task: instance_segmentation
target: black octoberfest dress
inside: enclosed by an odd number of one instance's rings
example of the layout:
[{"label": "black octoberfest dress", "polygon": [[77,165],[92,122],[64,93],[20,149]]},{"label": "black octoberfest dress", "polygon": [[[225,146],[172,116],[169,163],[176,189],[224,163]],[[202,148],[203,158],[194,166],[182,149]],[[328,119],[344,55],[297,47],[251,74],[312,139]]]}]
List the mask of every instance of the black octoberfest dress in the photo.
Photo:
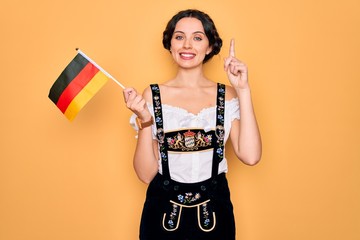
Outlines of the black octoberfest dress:
[{"label": "black octoberfest dress", "polygon": [[[225,101],[225,85],[218,83],[217,90],[216,125],[216,129],[206,133],[206,135],[211,134],[211,142],[208,141],[204,144],[202,137],[205,133],[203,129],[189,129],[173,132],[164,132],[163,127],[162,107],[159,86],[156,84],[151,85],[153,100],[153,105],[162,166],[162,174],[158,173],[149,185],[147,192],[141,219],[140,230],[140,240],[235,240],[235,226],[233,208],[230,198],[230,194],[228,184],[225,173],[218,174],[218,165],[223,160],[224,146],[224,123]],[[172,180],[170,174],[168,160],[168,148],[172,151],[199,151],[213,148],[212,173],[210,179],[201,182],[193,183],[183,183]],[[166,140],[169,139],[177,139],[182,140],[175,143]]]}]

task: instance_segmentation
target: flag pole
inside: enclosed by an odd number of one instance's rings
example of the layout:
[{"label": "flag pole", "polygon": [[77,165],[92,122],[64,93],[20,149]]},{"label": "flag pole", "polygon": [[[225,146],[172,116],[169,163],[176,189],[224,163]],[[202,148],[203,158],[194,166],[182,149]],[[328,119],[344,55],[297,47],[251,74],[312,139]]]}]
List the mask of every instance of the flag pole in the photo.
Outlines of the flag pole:
[{"label": "flag pole", "polygon": [[110,78],[117,84],[122,88],[125,89],[125,86],[123,85],[107,72],[97,64],[90,58],[78,48],[76,48],[76,51],[80,54],[90,62],[94,65],[107,76]]}]

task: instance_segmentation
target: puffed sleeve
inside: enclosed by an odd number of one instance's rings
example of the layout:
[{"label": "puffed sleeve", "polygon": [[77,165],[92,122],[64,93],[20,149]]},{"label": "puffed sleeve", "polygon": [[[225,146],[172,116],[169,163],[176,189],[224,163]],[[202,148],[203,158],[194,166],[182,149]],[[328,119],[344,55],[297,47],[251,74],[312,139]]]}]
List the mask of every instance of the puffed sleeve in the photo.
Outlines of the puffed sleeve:
[{"label": "puffed sleeve", "polygon": [[[130,118],[130,124],[132,128],[133,126],[133,128],[137,133],[139,130],[139,129],[136,123],[136,119],[137,115],[136,114],[132,114]],[[152,130],[152,137],[153,139],[157,139],[156,136],[156,125],[154,124],[151,126]],[[154,117],[154,114],[153,109],[151,104],[147,103],[147,106],[152,116]],[[134,136],[137,138],[138,136],[139,135]]]},{"label": "puffed sleeve", "polygon": [[234,119],[240,119],[240,113],[239,102],[238,98],[233,98],[233,99],[229,101],[227,107],[226,105],[225,111],[227,111],[227,112],[226,116],[230,119],[231,123]]}]

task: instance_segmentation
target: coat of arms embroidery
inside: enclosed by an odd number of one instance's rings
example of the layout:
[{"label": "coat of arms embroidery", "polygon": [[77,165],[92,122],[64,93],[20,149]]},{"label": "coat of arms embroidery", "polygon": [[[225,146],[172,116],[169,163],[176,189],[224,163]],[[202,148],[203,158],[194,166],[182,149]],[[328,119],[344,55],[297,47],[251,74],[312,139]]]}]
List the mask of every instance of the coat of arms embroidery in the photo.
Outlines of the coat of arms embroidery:
[{"label": "coat of arms embroidery", "polygon": [[178,132],[175,136],[167,138],[167,142],[169,146],[170,149],[186,151],[197,150],[200,148],[198,147],[204,147],[211,146],[212,142],[212,135],[210,134],[205,134],[200,131],[196,133],[192,131],[189,130],[183,133]]}]

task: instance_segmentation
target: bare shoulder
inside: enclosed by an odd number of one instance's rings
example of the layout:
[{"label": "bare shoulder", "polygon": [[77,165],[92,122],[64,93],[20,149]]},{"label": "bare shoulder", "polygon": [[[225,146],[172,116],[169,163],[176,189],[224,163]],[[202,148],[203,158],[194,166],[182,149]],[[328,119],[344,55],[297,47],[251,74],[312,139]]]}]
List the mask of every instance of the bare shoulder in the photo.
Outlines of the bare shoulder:
[{"label": "bare shoulder", "polygon": [[237,95],[235,90],[232,86],[228,85],[226,85],[226,100],[230,100],[234,98],[237,98]]},{"label": "bare shoulder", "polygon": [[152,102],[152,94],[150,86],[146,87],[148,88],[145,88],[142,94],[142,95],[146,102]]}]

